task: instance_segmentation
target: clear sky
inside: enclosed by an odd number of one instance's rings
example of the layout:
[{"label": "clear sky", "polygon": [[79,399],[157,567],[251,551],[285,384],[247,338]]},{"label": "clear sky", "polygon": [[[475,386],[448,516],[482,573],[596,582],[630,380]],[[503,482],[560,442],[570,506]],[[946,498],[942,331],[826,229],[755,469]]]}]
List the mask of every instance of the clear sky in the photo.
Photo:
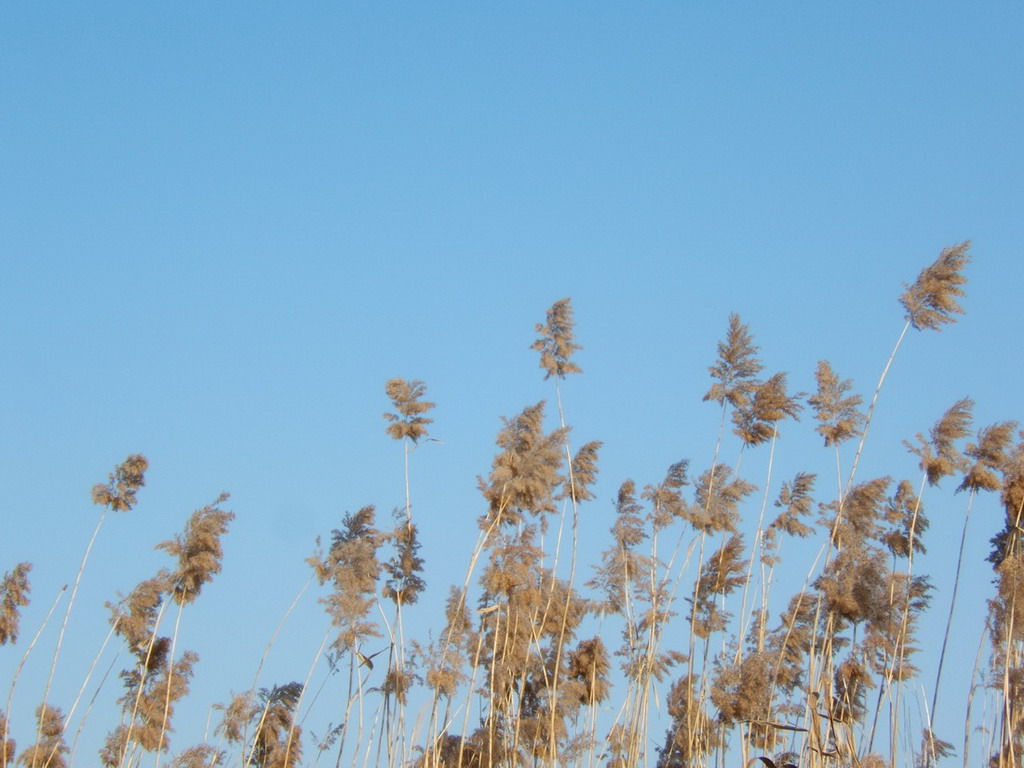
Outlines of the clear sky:
[{"label": "clear sky", "polygon": [[[550,303],[571,296],[583,371],[562,390],[574,441],[603,440],[598,498],[585,508],[587,563],[607,544],[615,491],[626,477],[649,484],[682,457],[702,471],[712,460],[719,411],[701,400],[730,311],[750,323],[768,372],[788,370],[793,389],[813,391],[815,363],[827,358],[868,397],[903,324],[898,294],[946,245],[974,241],[964,318],[941,332],[910,335],[883,391],[860,476],[919,477],[900,441],[928,428],[958,397],[974,397],[979,424],[1024,417],[1020,344],[1024,274],[1024,5],[1017,3],[109,3],[87,3],[4,3],[0,19],[0,572],[33,561],[33,597],[18,646],[0,648],[0,679],[6,682],[62,584],[72,579],[97,516],[88,491],[129,453],[144,452],[152,465],[136,511],[106,522],[83,582],[52,701],[67,708],[107,630],[104,605],[167,562],[152,546],[180,531],[189,513],[228,490],[237,517],[225,542],[224,570],[183,618],[180,643],[201,655],[193,695],[177,720],[176,749],[199,740],[209,705],[250,686],[262,648],[310,571],[303,561],[349,510],[376,503],[382,516],[403,503],[402,448],[384,435],[385,381],[392,377],[423,379],[436,403],[434,437],[412,455],[413,512],[422,527],[429,588],[416,629],[441,628],[439,602],[464,573],[482,505],[475,478],[489,471],[501,418],[554,394],[529,347]],[[975,513],[958,657],[973,659],[992,573],[983,558],[1002,517],[994,499],[983,499]],[[965,502],[950,482],[925,500],[934,523],[922,565],[939,587],[932,638],[940,628]],[[302,679],[328,624],[310,591],[290,624],[260,684]],[[830,469],[810,417],[784,428],[771,495],[795,469]],[[25,716],[39,701],[56,635],[53,621],[18,686],[15,707]],[[967,679],[949,674],[947,739],[958,741]],[[98,710],[83,736],[82,765],[113,722]],[[742,464],[746,477],[762,486],[766,457],[753,452]]]}]

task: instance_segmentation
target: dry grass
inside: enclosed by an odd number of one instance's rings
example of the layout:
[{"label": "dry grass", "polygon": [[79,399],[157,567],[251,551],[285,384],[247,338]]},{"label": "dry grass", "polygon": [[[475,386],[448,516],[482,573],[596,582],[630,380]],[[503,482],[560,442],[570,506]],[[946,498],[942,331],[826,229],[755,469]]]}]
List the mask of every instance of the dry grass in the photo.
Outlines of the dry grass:
[{"label": "dry grass", "polygon": [[[981,428],[971,442],[974,402],[964,397],[905,445],[918,460],[919,478],[858,477],[858,468],[888,372],[909,330],[937,331],[960,315],[970,244],[945,249],[899,296],[906,320],[866,409],[851,380],[841,379],[827,360],[816,363],[816,393],[791,393],[783,371],[761,379],[764,367],[751,328],[733,313],[709,371],[712,383],[704,398],[720,407],[720,426],[707,468],[692,472],[686,458],[672,464],[659,482],[620,480],[606,549],[578,553],[580,508],[594,503],[602,443],[594,439],[573,450],[559,383],[580,372],[571,300],[562,298],[550,308],[534,343],[546,379],[554,379],[557,416],[541,401],[504,420],[489,473],[478,479],[481,500],[477,545],[467,556],[466,579],[452,587],[435,631],[406,628],[402,609],[419,601],[429,576],[413,514],[410,457],[429,436],[432,408],[423,381],[398,379],[386,381],[386,434],[404,446],[404,503],[383,526],[372,504],[348,515],[309,559],[330,627],[308,667],[296,667],[295,681],[229,694],[208,741],[170,748],[174,711],[185,703],[198,656],[178,648],[183,613],[221,569],[221,541],[235,515],[221,508],[227,495],[193,513],[182,534],[157,545],[173,562],[109,606],[112,635],[122,642],[129,661],[121,674],[121,721],[112,723],[99,761],[110,768],[166,763],[183,768],[230,765],[276,768],[314,764],[482,768],[486,766],[714,766],[730,764],[809,767],[934,765],[984,754],[994,768],[1020,765],[1024,755],[1024,437],[1009,420]],[[990,707],[977,719],[969,710],[962,744],[947,743],[933,728],[949,639],[955,628],[956,585],[949,597],[943,643],[925,645],[917,636],[921,618],[936,598],[927,575],[916,571],[932,529],[926,509],[949,476],[966,495],[956,582],[958,586],[969,515],[978,494],[995,491],[1006,516],[992,540],[993,591],[988,602],[988,638],[966,700],[984,687]],[[60,768],[77,758],[66,739],[73,718],[49,704],[50,681],[34,714],[35,740],[18,749],[8,723],[33,718],[22,711],[0,713],[0,765]],[[780,433],[792,431],[805,406],[836,468],[832,481],[802,470],[780,482],[773,474]],[[134,508],[149,464],[139,455],[128,457],[92,495],[106,511]],[[19,612],[29,602],[31,563],[19,563],[0,581],[0,646],[20,640]],[[315,667],[325,665],[346,682],[343,701],[322,699],[309,685]],[[744,477],[741,458],[755,449],[769,454],[764,477]],[[919,681],[920,658],[937,653],[935,681]],[[319,736],[301,725],[313,710],[329,727]],[[989,743],[972,748],[967,741],[974,727],[987,727]],[[778,594],[782,574],[799,585],[791,594]],[[853,460],[844,463],[840,447],[855,440]],[[89,543],[74,583],[77,590],[93,542]],[[62,628],[50,669],[52,682],[64,633]],[[732,460],[722,457],[728,443],[739,449]]]}]

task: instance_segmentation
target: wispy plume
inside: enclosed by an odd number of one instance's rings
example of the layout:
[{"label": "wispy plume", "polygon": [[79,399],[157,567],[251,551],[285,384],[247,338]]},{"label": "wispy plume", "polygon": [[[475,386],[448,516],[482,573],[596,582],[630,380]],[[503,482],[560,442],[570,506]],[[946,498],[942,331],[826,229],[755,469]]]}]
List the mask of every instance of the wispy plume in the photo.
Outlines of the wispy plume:
[{"label": "wispy plume", "polygon": [[906,312],[906,319],[917,330],[927,329],[941,330],[941,326],[955,321],[954,314],[962,314],[963,310],[958,301],[965,293],[962,287],[967,281],[962,272],[971,259],[969,240],[956,246],[945,248],[935,262],[923,269],[913,284],[904,286],[906,290],[899,299]]},{"label": "wispy plume", "polygon": [[980,430],[977,441],[966,446],[964,453],[967,458],[972,460],[960,486],[959,490],[981,490],[996,491],[1001,488],[1001,480],[997,472],[1005,465],[1013,440],[1017,422],[1007,421],[994,424]]},{"label": "wispy plume", "polygon": [[36,709],[37,724],[37,742],[26,748],[18,758],[18,762],[29,768],[66,768],[66,761],[65,756],[69,751],[64,739],[63,713],[60,709],[44,704]]},{"label": "wispy plume", "polygon": [[212,504],[195,511],[187,523],[184,534],[176,535],[174,539],[161,542],[156,548],[165,550],[169,555],[178,559],[178,568],[169,576],[174,600],[183,605],[191,603],[197,599],[204,584],[212,580],[213,576],[221,571],[223,554],[221,538],[227,531],[230,521],[234,519],[234,513],[220,509],[219,505],[228,499],[230,495],[223,493]]},{"label": "wispy plume", "polygon": [[395,526],[388,536],[394,550],[393,555],[381,564],[387,575],[382,595],[398,604],[408,605],[416,603],[426,585],[421,575],[424,567],[424,559],[419,556],[420,544],[417,526],[406,520],[401,510],[395,510]]},{"label": "wispy plume", "polygon": [[555,302],[547,312],[546,323],[536,325],[536,330],[541,336],[530,346],[541,353],[540,365],[545,371],[545,380],[553,376],[563,380],[568,374],[581,373],[582,369],[571,360],[574,353],[583,348],[574,343],[574,330],[573,307],[569,298],[564,298]]},{"label": "wispy plume", "polygon": [[720,464],[702,473],[695,486],[695,503],[688,508],[684,514],[691,524],[700,532],[711,533],[727,531],[731,533],[736,531],[739,520],[739,504],[757,488],[741,477],[733,476],[731,468]]},{"label": "wispy plume", "polygon": [[932,428],[928,440],[920,433],[916,434],[917,446],[905,441],[906,447],[920,458],[920,466],[930,485],[937,485],[942,478],[954,474],[959,471],[966,471],[969,465],[964,456],[954,444],[968,435],[970,431],[974,401],[968,398],[962,398],[949,408]]},{"label": "wispy plume", "polygon": [[764,368],[757,356],[759,348],[754,342],[748,326],[742,323],[739,314],[731,313],[729,320],[729,325],[725,341],[718,343],[718,362],[708,368],[711,377],[717,380],[703,397],[704,401],[711,400],[723,405],[727,402],[735,408],[742,408],[748,405],[751,397],[757,386],[756,376]]},{"label": "wispy plume", "polygon": [[386,430],[388,435],[397,440],[401,440],[407,438],[415,442],[428,435],[427,425],[431,424],[434,420],[424,415],[435,407],[435,403],[422,399],[426,393],[426,386],[422,381],[416,380],[407,381],[400,378],[394,378],[386,381],[385,390],[395,407],[395,412],[385,412],[384,417],[389,423]]},{"label": "wispy plume", "polygon": [[504,428],[499,432],[496,442],[502,451],[494,458],[489,480],[478,479],[479,487],[488,503],[489,511],[480,524],[486,529],[496,519],[505,524],[514,525],[522,521],[524,514],[535,516],[556,511],[555,502],[563,479],[560,473],[563,463],[566,428],[560,428],[548,434],[543,431],[544,404],[542,400],[536,405],[527,407],[516,417],[504,420]]},{"label": "wispy plume", "polygon": [[818,392],[807,399],[812,408],[819,423],[817,430],[825,439],[825,446],[838,445],[861,433],[866,417],[858,408],[862,402],[861,395],[847,395],[852,388],[852,380],[840,380],[827,361],[819,361],[816,372]]},{"label": "wispy plume", "polygon": [[733,411],[732,418],[735,425],[734,433],[742,439],[744,446],[755,446],[769,441],[777,435],[778,423],[786,418],[796,419],[803,406],[799,401],[800,394],[791,396],[786,393],[786,373],[778,373],[762,383],[755,383],[752,388],[753,395],[745,405],[738,407]]},{"label": "wispy plume", "polygon": [[576,503],[593,499],[594,495],[591,488],[596,481],[598,472],[598,453],[603,444],[599,441],[592,441],[582,445],[571,461],[571,472],[563,490],[557,497],[569,497]]},{"label": "wispy plume", "polygon": [[131,510],[136,504],[138,490],[145,485],[144,475],[148,468],[148,461],[145,456],[138,454],[131,454],[109,476],[107,484],[98,484],[93,487],[92,498],[94,503],[101,506],[107,506],[112,510],[118,512]]},{"label": "wispy plume", "polygon": [[32,563],[23,562],[16,565],[13,571],[6,573],[0,583],[0,645],[17,642],[19,628],[20,608],[29,605],[30,601],[29,597],[30,587],[28,575],[32,568]]},{"label": "wispy plume", "polygon": [[381,636],[377,626],[367,618],[376,598],[376,585],[382,568],[377,553],[382,541],[382,534],[373,527],[375,523],[375,506],[367,505],[354,514],[348,513],[343,517],[342,528],[333,530],[330,549],[323,558],[317,553],[308,560],[320,584],[332,581],[333,591],[321,600],[333,623],[340,630],[333,644],[338,651],[357,651],[365,638]]}]

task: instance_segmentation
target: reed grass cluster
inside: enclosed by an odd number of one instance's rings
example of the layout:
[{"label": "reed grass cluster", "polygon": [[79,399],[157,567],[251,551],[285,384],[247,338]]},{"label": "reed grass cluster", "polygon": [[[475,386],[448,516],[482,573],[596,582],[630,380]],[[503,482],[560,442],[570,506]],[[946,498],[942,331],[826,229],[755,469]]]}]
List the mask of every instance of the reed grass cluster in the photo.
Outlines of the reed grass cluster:
[{"label": "reed grass cluster", "polygon": [[[318,764],[430,768],[585,766],[674,768],[755,764],[815,768],[936,766],[981,760],[996,768],[1021,765],[1024,753],[1024,436],[1012,420],[975,428],[972,399],[962,398],[905,443],[919,474],[861,477],[859,466],[889,370],[909,331],[935,332],[961,315],[970,244],[947,248],[899,295],[905,322],[868,401],[824,359],[814,367],[815,392],[792,392],[786,371],[768,374],[752,329],[733,313],[713,359],[705,400],[718,408],[720,426],[705,456],[679,459],[644,482],[618,477],[614,499],[598,496],[601,440],[575,441],[560,387],[568,375],[582,375],[572,303],[567,297],[552,304],[532,346],[557,403],[533,402],[503,421],[488,471],[479,477],[480,507],[464,579],[450,586],[434,627],[407,628],[403,610],[419,601],[431,576],[412,502],[414,453],[430,438],[432,403],[422,380],[386,381],[385,435],[403,444],[403,502],[385,517],[371,504],[348,513],[308,559],[324,613],[323,635],[288,680],[260,685],[261,660],[251,689],[225,693],[216,728],[198,743],[178,743],[173,721],[200,669],[198,654],[182,649],[184,614],[221,570],[223,540],[234,518],[224,494],[189,517],[182,533],[157,545],[171,563],[109,603],[110,641],[122,643],[128,663],[120,673],[120,711],[98,756],[75,752],[89,710],[80,707],[84,691],[117,682],[85,680],[74,702],[49,701],[74,597],[104,516],[87,546],[69,598],[45,689],[30,707],[15,674],[0,719],[0,767],[58,768],[71,765],[280,768]],[[985,638],[967,691],[943,688],[971,510],[981,493],[993,494],[1006,514],[990,535],[992,579]],[[919,564],[935,528],[930,510],[955,498],[963,510],[953,590],[939,595]],[[830,455],[834,478],[802,470],[782,479],[772,469],[781,434],[802,430]],[[138,504],[149,462],[133,454],[92,491],[103,511],[127,512]],[[20,611],[29,603],[31,563],[15,563],[0,583],[0,646],[23,641]],[[580,523],[600,504],[614,512],[603,551],[580,552]],[[964,733],[937,733],[937,713],[952,696],[968,703]],[[316,668],[345,679],[343,699],[323,700],[310,682]],[[945,617],[942,643],[919,637],[921,619],[929,609]],[[770,454],[765,476],[747,476],[741,458],[755,449]],[[12,737],[14,723],[33,723],[34,738],[22,747]],[[937,656],[935,679],[922,680],[920,659]],[[947,477],[958,496],[938,496]],[[24,655],[47,653],[32,640]]]}]

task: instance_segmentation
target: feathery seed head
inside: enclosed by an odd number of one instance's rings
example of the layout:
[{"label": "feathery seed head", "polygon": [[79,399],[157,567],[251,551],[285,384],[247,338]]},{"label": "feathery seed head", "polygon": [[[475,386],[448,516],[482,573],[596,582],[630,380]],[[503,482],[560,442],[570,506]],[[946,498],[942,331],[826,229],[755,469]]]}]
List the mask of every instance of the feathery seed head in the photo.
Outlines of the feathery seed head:
[{"label": "feathery seed head", "polygon": [[393,556],[381,565],[388,575],[383,592],[384,597],[392,600],[397,604],[414,604],[426,585],[421,575],[425,561],[419,555],[420,545],[417,526],[406,519],[404,510],[394,509],[395,526],[389,537],[395,550]]},{"label": "feathery seed head", "polygon": [[18,758],[18,762],[33,768],[66,768],[65,756],[69,751],[64,738],[64,716],[62,711],[58,708],[43,704],[36,709],[37,728],[38,740],[36,744],[26,748]]},{"label": "feathery seed head", "polygon": [[342,529],[332,531],[332,544],[326,558],[315,556],[310,560],[320,582],[333,581],[334,590],[320,601],[331,618],[332,624],[340,628],[339,633],[333,644],[335,648],[342,651],[357,648],[366,637],[379,637],[378,625],[366,619],[375,600],[378,579],[382,566],[376,554],[384,539],[381,533],[373,527],[375,522],[375,506],[367,505],[354,514],[348,513],[344,516]]},{"label": "feathery seed head", "polygon": [[28,597],[30,590],[28,575],[32,568],[32,563],[24,562],[18,564],[13,571],[5,574],[0,584],[0,645],[16,642],[19,630],[20,608],[28,605],[30,601]]},{"label": "feathery seed head", "polygon": [[301,727],[295,723],[295,714],[304,689],[302,683],[293,682],[259,691],[259,700],[262,705],[252,714],[252,724],[256,726],[251,763],[259,768],[290,768],[301,763]]},{"label": "feathery seed head", "polygon": [[752,382],[753,395],[746,404],[737,407],[731,416],[736,426],[735,432],[747,446],[755,446],[771,440],[777,433],[777,423],[787,417],[798,419],[798,414],[803,406],[798,402],[803,393],[792,396],[786,394],[786,373],[778,373],[762,383]]},{"label": "feathery seed head", "polygon": [[399,377],[387,381],[385,389],[395,408],[397,413],[384,413],[384,418],[390,423],[386,431],[388,435],[397,440],[408,438],[415,442],[428,434],[427,425],[434,421],[423,415],[435,407],[435,403],[422,400],[427,386],[420,380],[407,381]]},{"label": "feathery seed head", "polygon": [[703,397],[704,401],[713,400],[723,405],[726,401],[735,408],[741,408],[748,405],[750,397],[756,386],[756,377],[763,366],[756,356],[759,347],[753,343],[753,338],[749,331],[749,326],[742,323],[737,313],[731,313],[726,340],[717,344],[719,361],[708,368],[710,375],[717,380]]},{"label": "feathery seed head", "polygon": [[216,732],[221,733],[229,743],[238,744],[243,741],[246,726],[257,711],[254,691],[248,691],[233,695],[228,704],[217,704],[213,707],[224,712],[221,723],[216,727]]},{"label": "feathery seed head", "polygon": [[817,430],[825,439],[825,446],[837,445],[860,433],[866,418],[857,408],[863,400],[859,395],[844,396],[852,387],[852,380],[840,380],[827,361],[820,361],[817,366],[816,375],[818,390],[816,394],[808,398],[808,402],[812,407],[819,422]]},{"label": "feathery seed head", "polygon": [[583,348],[574,343],[574,330],[573,310],[570,298],[564,298],[555,302],[548,311],[546,323],[535,325],[536,330],[541,336],[530,347],[541,353],[540,366],[546,370],[545,380],[553,376],[563,379],[570,373],[581,373],[582,369],[570,360],[575,351]]},{"label": "feathery seed head", "polygon": [[227,756],[225,752],[207,744],[202,744],[186,748],[174,758],[170,768],[217,768],[225,763]]},{"label": "feathery seed head", "polygon": [[940,330],[943,324],[954,322],[953,314],[962,314],[963,310],[957,300],[966,294],[962,287],[967,281],[962,271],[971,258],[969,241],[944,249],[936,261],[924,269],[912,285],[905,285],[906,290],[899,299],[906,312],[906,319],[917,330],[929,329]]},{"label": "feathery seed head", "polygon": [[556,498],[569,497],[572,501],[577,503],[595,498],[590,488],[596,481],[598,472],[597,462],[599,449],[603,446],[601,441],[592,441],[582,445],[572,460],[569,476],[565,478],[564,489]]},{"label": "feathery seed head", "polygon": [[186,525],[185,533],[158,544],[155,548],[165,550],[170,556],[179,558],[179,569],[171,575],[171,586],[174,600],[183,605],[193,602],[198,596],[203,585],[211,580],[213,576],[221,571],[222,550],[221,537],[227,532],[230,521],[234,519],[234,513],[222,510],[217,506],[229,498],[229,494],[223,493],[212,504],[194,512]]},{"label": "feathery seed head", "polygon": [[1008,421],[994,424],[984,428],[979,433],[977,443],[969,443],[964,452],[967,457],[974,460],[957,490],[986,490],[995,491],[1000,489],[1001,485],[1000,479],[996,472],[1004,468],[1008,456],[1007,452],[1012,444],[1016,422]]},{"label": "feathery seed head", "polygon": [[134,454],[128,456],[109,476],[108,483],[95,485],[92,490],[92,498],[94,503],[103,506],[107,506],[114,511],[130,511],[136,503],[137,490],[145,485],[144,474],[148,467],[148,461],[142,454]]},{"label": "feathery seed head", "polygon": [[701,474],[695,487],[695,503],[691,505],[685,516],[697,530],[704,532],[735,532],[739,517],[739,504],[757,488],[742,478],[732,476],[732,471],[727,465],[719,464]]},{"label": "feathery seed head", "polygon": [[1001,499],[1004,506],[1007,520],[1017,526],[1021,525],[1024,518],[1024,432],[1020,436],[1021,440],[1010,453],[1003,466],[1003,485],[1001,493]]},{"label": "feathery seed head", "polygon": [[970,398],[963,398],[955,403],[930,430],[930,441],[920,434],[916,435],[917,445],[904,441],[904,445],[913,453],[920,457],[920,466],[930,485],[936,485],[943,477],[951,475],[958,471],[966,471],[970,464],[956,448],[954,443],[969,434],[974,403]]},{"label": "feathery seed head", "polygon": [[813,502],[811,495],[816,479],[816,474],[799,472],[792,482],[784,482],[780,491],[778,499],[773,504],[784,511],[769,524],[764,533],[764,551],[761,561],[774,565],[779,559],[775,553],[778,546],[778,531],[784,532],[789,535],[805,538],[814,531],[801,520],[810,514]]},{"label": "feathery seed head", "polygon": [[634,481],[628,479],[621,484],[618,492],[616,505],[617,517],[612,529],[613,534],[619,547],[626,550],[631,549],[644,540],[645,536],[642,519],[639,515],[643,508],[637,503],[636,494],[636,489]]},{"label": "feathery seed head", "polygon": [[504,427],[499,433],[496,442],[502,450],[493,461],[489,480],[478,479],[478,485],[490,508],[479,523],[486,530],[496,518],[507,525],[515,525],[522,521],[524,512],[535,516],[556,511],[554,503],[563,480],[559,472],[563,463],[565,438],[569,428],[562,427],[545,436],[543,429],[544,402],[525,408],[522,413],[512,419],[503,419]]},{"label": "feathery seed head", "polygon": [[145,659],[149,645],[155,631],[155,627],[165,591],[169,589],[170,574],[162,570],[156,577],[143,581],[116,605],[108,602],[106,606],[112,613],[110,620],[116,633],[125,639],[130,650],[141,659]]},{"label": "feathery seed head", "polygon": [[721,598],[727,596],[744,583],[745,564],[743,538],[738,534],[734,534],[724,542],[716,553],[711,556],[701,569],[693,598],[686,598],[691,605],[690,619],[693,631],[697,636],[706,639],[713,633],[720,631],[727,626],[730,614],[720,608]]},{"label": "feathery seed head", "polygon": [[610,694],[610,687],[607,677],[610,667],[609,653],[599,635],[591,639],[581,641],[575,650],[570,654],[567,677],[583,683],[580,704],[592,706],[606,700]]},{"label": "feathery seed head", "polygon": [[903,480],[898,484],[896,492],[888,502],[885,518],[893,527],[881,537],[881,541],[895,557],[910,557],[912,543],[914,552],[925,553],[926,549],[920,538],[929,527],[930,523],[925,514],[921,500],[917,498],[909,481]]},{"label": "feathery seed head", "polygon": [[656,486],[650,486],[645,487],[642,497],[653,505],[651,516],[654,530],[660,530],[670,525],[674,518],[686,518],[689,509],[680,490],[683,486],[689,484],[688,475],[689,460],[683,460],[670,466],[663,481]]}]

